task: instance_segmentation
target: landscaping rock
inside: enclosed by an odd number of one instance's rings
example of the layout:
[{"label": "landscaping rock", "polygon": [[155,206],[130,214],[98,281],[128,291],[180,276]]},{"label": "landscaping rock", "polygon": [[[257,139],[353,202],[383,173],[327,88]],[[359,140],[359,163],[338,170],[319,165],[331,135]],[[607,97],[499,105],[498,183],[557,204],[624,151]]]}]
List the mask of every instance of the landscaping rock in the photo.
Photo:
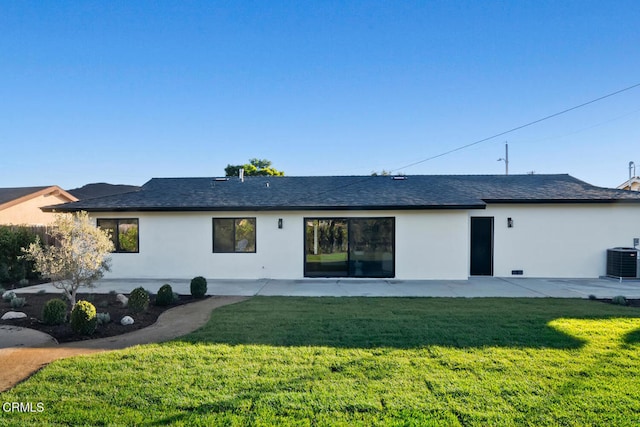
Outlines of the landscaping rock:
[{"label": "landscaping rock", "polygon": [[134,324],[134,320],[132,317],[128,316],[124,316],[121,320],[121,324],[127,326],[125,325],[130,325]]},{"label": "landscaping rock", "polygon": [[116,297],[117,300],[121,303],[123,307],[126,307],[128,303],[128,299],[125,295],[121,294],[118,294]]},{"label": "landscaping rock", "polygon": [[21,312],[10,311],[6,313],[1,317],[1,320],[9,320],[26,318],[27,316],[25,313]]}]

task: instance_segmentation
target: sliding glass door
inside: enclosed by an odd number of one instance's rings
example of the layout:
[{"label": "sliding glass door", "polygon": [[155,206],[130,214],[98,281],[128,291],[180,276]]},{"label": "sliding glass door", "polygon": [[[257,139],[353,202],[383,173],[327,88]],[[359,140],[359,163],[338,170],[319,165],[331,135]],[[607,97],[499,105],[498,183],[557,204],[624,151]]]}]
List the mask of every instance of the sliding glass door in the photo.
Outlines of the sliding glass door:
[{"label": "sliding glass door", "polygon": [[342,219],[306,219],[305,241],[306,245],[306,258],[305,271],[307,276],[318,277],[343,277],[348,275],[348,233],[346,220]]},{"label": "sliding glass door", "polygon": [[310,277],[395,277],[395,218],[305,218],[305,276]]}]

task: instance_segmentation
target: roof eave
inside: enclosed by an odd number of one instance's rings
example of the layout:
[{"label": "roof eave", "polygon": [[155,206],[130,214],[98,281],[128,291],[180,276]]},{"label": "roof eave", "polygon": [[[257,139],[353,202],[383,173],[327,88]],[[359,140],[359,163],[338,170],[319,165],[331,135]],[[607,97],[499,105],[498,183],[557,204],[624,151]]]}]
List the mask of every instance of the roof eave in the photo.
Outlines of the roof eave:
[{"label": "roof eave", "polygon": [[636,199],[483,199],[486,203],[493,204],[604,204],[627,203],[640,203],[640,198]]},{"label": "roof eave", "polygon": [[209,212],[256,211],[333,211],[350,210],[354,211],[409,210],[455,210],[478,209],[485,209],[487,205],[483,204],[470,204],[460,205],[456,204],[448,205],[400,205],[396,206],[386,205],[348,206],[342,205],[320,206],[234,206],[218,207],[196,206],[174,207],[163,207],[159,206],[149,207],[134,206],[128,207],[114,207],[110,208],[102,207],[79,207],[75,208],[70,206],[64,208],[53,206],[41,208],[46,212],[75,212],[79,211],[94,212]]}]

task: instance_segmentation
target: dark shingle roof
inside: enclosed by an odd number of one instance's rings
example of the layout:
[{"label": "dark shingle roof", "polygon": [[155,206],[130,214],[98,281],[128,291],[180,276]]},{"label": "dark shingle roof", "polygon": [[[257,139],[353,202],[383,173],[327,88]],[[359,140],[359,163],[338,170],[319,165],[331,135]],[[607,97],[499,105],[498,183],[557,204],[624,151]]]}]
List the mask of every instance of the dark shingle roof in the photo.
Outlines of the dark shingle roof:
[{"label": "dark shingle roof", "polygon": [[567,175],[416,175],[399,179],[388,176],[351,176],[277,177],[246,177],[242,183],[238,178],[223,179],[207,178],[155,178],[146,183],[139,191],[87,200],[51,207],[58,211],[213,211],[258,210],[403,209],[451,209],[484,208],[487,203],[591,203],[640,202],[640,193],[596,187]]},{"label": "dark shingle roof", "polygon": [[37,192],[45,189],[51,186],[40,186],[38,187],[30,187],[8,188],[0,188],[0,205],[17,199]]}]

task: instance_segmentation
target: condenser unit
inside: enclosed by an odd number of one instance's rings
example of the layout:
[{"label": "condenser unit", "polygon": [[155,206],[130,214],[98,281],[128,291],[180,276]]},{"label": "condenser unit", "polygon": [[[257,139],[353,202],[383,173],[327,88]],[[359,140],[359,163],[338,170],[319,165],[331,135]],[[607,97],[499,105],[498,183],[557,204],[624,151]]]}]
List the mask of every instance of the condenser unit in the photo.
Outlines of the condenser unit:
[{"label": "condenser unit", "polygon": [[638,262],[638,250],[631,248],[618,247],[607,250],[607,262],[606,266],[607,272],[607,276],[621,279],[628,278],[640,278]]}]

